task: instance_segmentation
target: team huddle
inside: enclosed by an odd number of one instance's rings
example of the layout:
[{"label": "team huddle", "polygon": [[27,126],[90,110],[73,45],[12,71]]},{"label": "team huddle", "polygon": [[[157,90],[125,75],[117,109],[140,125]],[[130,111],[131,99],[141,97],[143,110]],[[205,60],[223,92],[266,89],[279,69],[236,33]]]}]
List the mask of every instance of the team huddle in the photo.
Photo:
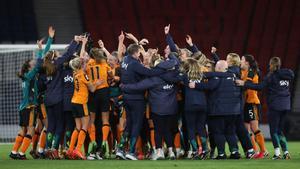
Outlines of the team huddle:
[{"label": "team huddle", "polygon": [[[50,49],[55,35],[55,30],[49,26],[47,43],[43,49],[43,39],[37,41],[38,48],[35,59],[27,60],[23,65],[18,75],[22,81],[23,99],[19,108],[20,130],[17,135],[11,152],[9,156],[13,159],[27,159],[25,155],[31,144],[30,155],[35,159],[67,159],[98,160],[114,158],[134,160],[149,159],[153,160],[186,158],[203,160],[208,159],[238,159],[242,158],[255,159],[268,158],[269,153],[265,145],[265,138],[259,127],[261,104],[258,93],[261,89],[266,93],[268,110],[267,114],[274,151],[273,159],[290,159],[286,138],[283,133],[285,117],[291,108],[290,84],[293,80],[295,74],[289,69],[281,68],[281,61],[279,57],[272,57],[269,62],[268,73],[262,78],[258,65],[254,57],[248,53],[240,57],[237,53],[229,53],[225,60],[220,60],[215,47],[211,48],[211,57],[206,57],[196,46],[189,35],[186,36],[187,48],[179,48],[174,42],[170,33],[170,24],[164,28],[167,45],[162,55],[154,48],[148,48],[149,43],[147,39],[138,40],[132,33],[121,33],[118,38],[118,50],[110,53],[105,47],[104,41],[98,40],[98,47],[93,47],[93,42],[89,33],[75,36],[63,54]],[[124,43],[125,39],[133,42],[126,47]],[[224,150],[227,142],[229,149],[229,154]],[[239,143],[243,149],[239,151]]]}]

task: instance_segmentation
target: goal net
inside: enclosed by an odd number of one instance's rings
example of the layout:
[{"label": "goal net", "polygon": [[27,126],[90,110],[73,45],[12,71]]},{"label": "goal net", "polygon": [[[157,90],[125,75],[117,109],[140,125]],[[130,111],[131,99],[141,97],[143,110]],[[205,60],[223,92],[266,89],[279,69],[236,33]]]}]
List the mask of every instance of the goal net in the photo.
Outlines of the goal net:
[{"label": "goal net", "polygon": [[[37,50],[37,45],[0,45],[0,143],[5,143],[14,141],[14,139],[19,129],[19,124],[18,126],[19,121],[18,110],[19,105],[22,99],[21,80],[17,77],[17,73],[19,72],[22,65],[27,59],[35,58],[35,53]],[[51,45],[51,49],[58,50],[63,53],[67,45]]]}]

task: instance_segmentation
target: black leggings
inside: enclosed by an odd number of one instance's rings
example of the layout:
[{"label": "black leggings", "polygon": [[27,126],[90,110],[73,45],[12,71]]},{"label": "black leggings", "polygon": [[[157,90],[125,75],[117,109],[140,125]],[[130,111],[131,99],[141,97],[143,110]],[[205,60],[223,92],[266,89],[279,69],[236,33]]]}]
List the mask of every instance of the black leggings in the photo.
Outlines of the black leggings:
[{"label": "black leggings", "polygon": [[206,130],[205,126],[206,124],[206,120],[207,116],[205,111],[201,112],[202,111],[188,111],[184,113],[185,117],[185,118],[187,126],[188,132],[188,136],[190,140],[196,139],[196,134],[197,134],[201,137],[206,137]]},{"label": "black leggings", "polygon": [[160,115],[153,113],[151,113],[151,117],[152,117],[154,123],[155,135],[155,140],[156,148],[162,148],[162,139],[164,139],[165,143],[166,143],[168,148],[170,147],[174,147],[174,137],[177,130],[177,116],[176,114],[172,115]]}]

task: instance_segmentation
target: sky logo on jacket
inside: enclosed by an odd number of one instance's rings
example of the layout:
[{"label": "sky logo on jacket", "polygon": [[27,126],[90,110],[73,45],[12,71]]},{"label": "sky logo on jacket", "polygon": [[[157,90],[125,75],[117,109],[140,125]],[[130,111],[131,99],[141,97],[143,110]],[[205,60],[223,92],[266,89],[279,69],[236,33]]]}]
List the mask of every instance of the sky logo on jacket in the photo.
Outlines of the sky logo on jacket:
[{"label": "sky logo on jacket", "polygon": [[64,81],[65,83],[69,82],[73,82],[73,77],[69,75],[68,75],[64,77]]},{"label": "sky logo on jacket", "polygon": [[288,87],[289,85],[289,81],[287,80],[280,80],[279,82],[280,86],[284,86]]},{"label": "sky logo on jacket", "polygon": [[167,84],[168,85],[164,85],[163,88],[164,90],[168,90],[173,89],[174,85],[172,83],[171,85]]},{"label": "sky logo on jacket", "polygon": [[126,70],[127,70],[128,66],[128,64],[124,62],[122,62],[121,67]]}]

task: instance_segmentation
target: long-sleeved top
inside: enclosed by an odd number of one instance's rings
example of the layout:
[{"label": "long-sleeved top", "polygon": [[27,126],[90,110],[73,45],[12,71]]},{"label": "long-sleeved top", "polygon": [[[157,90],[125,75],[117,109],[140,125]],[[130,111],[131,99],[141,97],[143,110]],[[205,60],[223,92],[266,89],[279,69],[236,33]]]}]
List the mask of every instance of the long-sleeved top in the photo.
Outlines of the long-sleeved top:
[{"label": "long-sleeved top", "polygon": [[68,66],[64,66],[63,71],[63,99],[64,111],[72,111],[72,107],[71,100],[73,95],[74,89],[73,74],[73,70]]},{"label": "long-sleeved top", "polygon": [[207,102],[206,95],[205,91],[202,90],[192,89],[188,87],[189,82],[195,82],[196,84],[205,83],[203,80],[199,80],[193,81],[189,79],[188,78],[185,74],[184,77],[184,81],[183,79],[184,85],[184,90],[185,96],[184,94],[185,100],[184,98],[185,103],[184,104],[184,108],[185,112],[196,112],[194,111],[206,113],[207,109]]},{"label": "long-sleeved top", "polygon": [[[159,77],[150,77],[152,78],[147,78],[137,83],[123,85],[121,88],[125,93],[132,92],[141,91],[143,92],[148,89],[149,93],[148,95],[148,99],[151,109],[152,113],[154,113],[160,115],[169,115],[176,114],[178,106],[177,105],[177,100],[176,96],[177,90],[176,85],[173,83],[169,83],[161,78]],[[171,71],[166,73],[166,74],[170,74],[171,76],[175,75]],[[163,77],[167,80],[169,76],[167,75]]]},{"label": "long-sleeved top", "polygon": [[223,76],[210,78],[207,83],[196,83],[196,89],[201,90],[208,90],[209,94],[209,104],[208,109],[209,107],[208,115],[211,116],[237,115],[241,113],[241,100],[240,87],[237,87],[235,83],[235,79],[236,79],[235,75],[231,73],[225,73],[217,72],[220,74],[224,74]]},{"label": "long-sleeved top", "polygon": [[56,67],[56,70],[55,74],[51,76],[47,76],[46,85],[47,88],[45,92],[45,105],[48,106],[54,105],[62,101],[63,99],[63,79],[62,81],[63,75],[63,70],[62,72],[63,67],[63,63],[71,58],[76,51],[78,44],[76,41],[72,41],[69,46],[67,50],[64,54],[53,61]]},{"label": "long-sleeved top", "polygon": [[255,90],[261,90],[266,87],[267,102],[268,108],[272,110],[283,111],[292,109],[291,108],[291,95],[289,89],[290,91],[290,84],[294,78],[294,74],[292,70],[288,69],[280,69],[272,73],[270,73],[264,78],[262,82],[255,84],[250,81],[246,81],[244,87],[247,88]]},{"label": "long-sleeved top", "polygon": [[38,97],[39,93],[38,80],[37,75],[39,71],[42,64],[42,58],[45,53],[49,51],[51,45],[53,40],[50,36],[47,41],[47,42],[46,46],[44,50],[38,50],[36,56],[37,62],[34,68],[28,72],[24,74],[24,76],[22,80],[22,91],[23,99],[19,107],[19,110],[23,110],[24,109],[30,105],[37,105],[38,103]]},{"label": "long-sleeved top", "polygon": [[[170,34],[167,34],[166,37],[166,41],[169,47],[171,52],[175,52],[178,53],[178,50],[172,37]],[[189,50],[193,53],[195,53],[199,51],[199,50],[195,44],[192,45],[194,46],[188,46],[188,50]]]},{"label": "long-sleeved top", "polygon": [[[129,55],[126,55],[121,65],[121,83],[124,84],[131,84],[136,83],[148,77],[156,76],[166,72],[166,70],[171,68],[175,66],[177,64],[175,60],[170,59],[169,61],[164,62],[161,64],[152,69],[149,69],[145,67],[136,59]],[[124,99],[135,100],[139,100],[144,99],[144,91],[135,91],[137,92],[127,93],[123,93],[123,95]]]}]

